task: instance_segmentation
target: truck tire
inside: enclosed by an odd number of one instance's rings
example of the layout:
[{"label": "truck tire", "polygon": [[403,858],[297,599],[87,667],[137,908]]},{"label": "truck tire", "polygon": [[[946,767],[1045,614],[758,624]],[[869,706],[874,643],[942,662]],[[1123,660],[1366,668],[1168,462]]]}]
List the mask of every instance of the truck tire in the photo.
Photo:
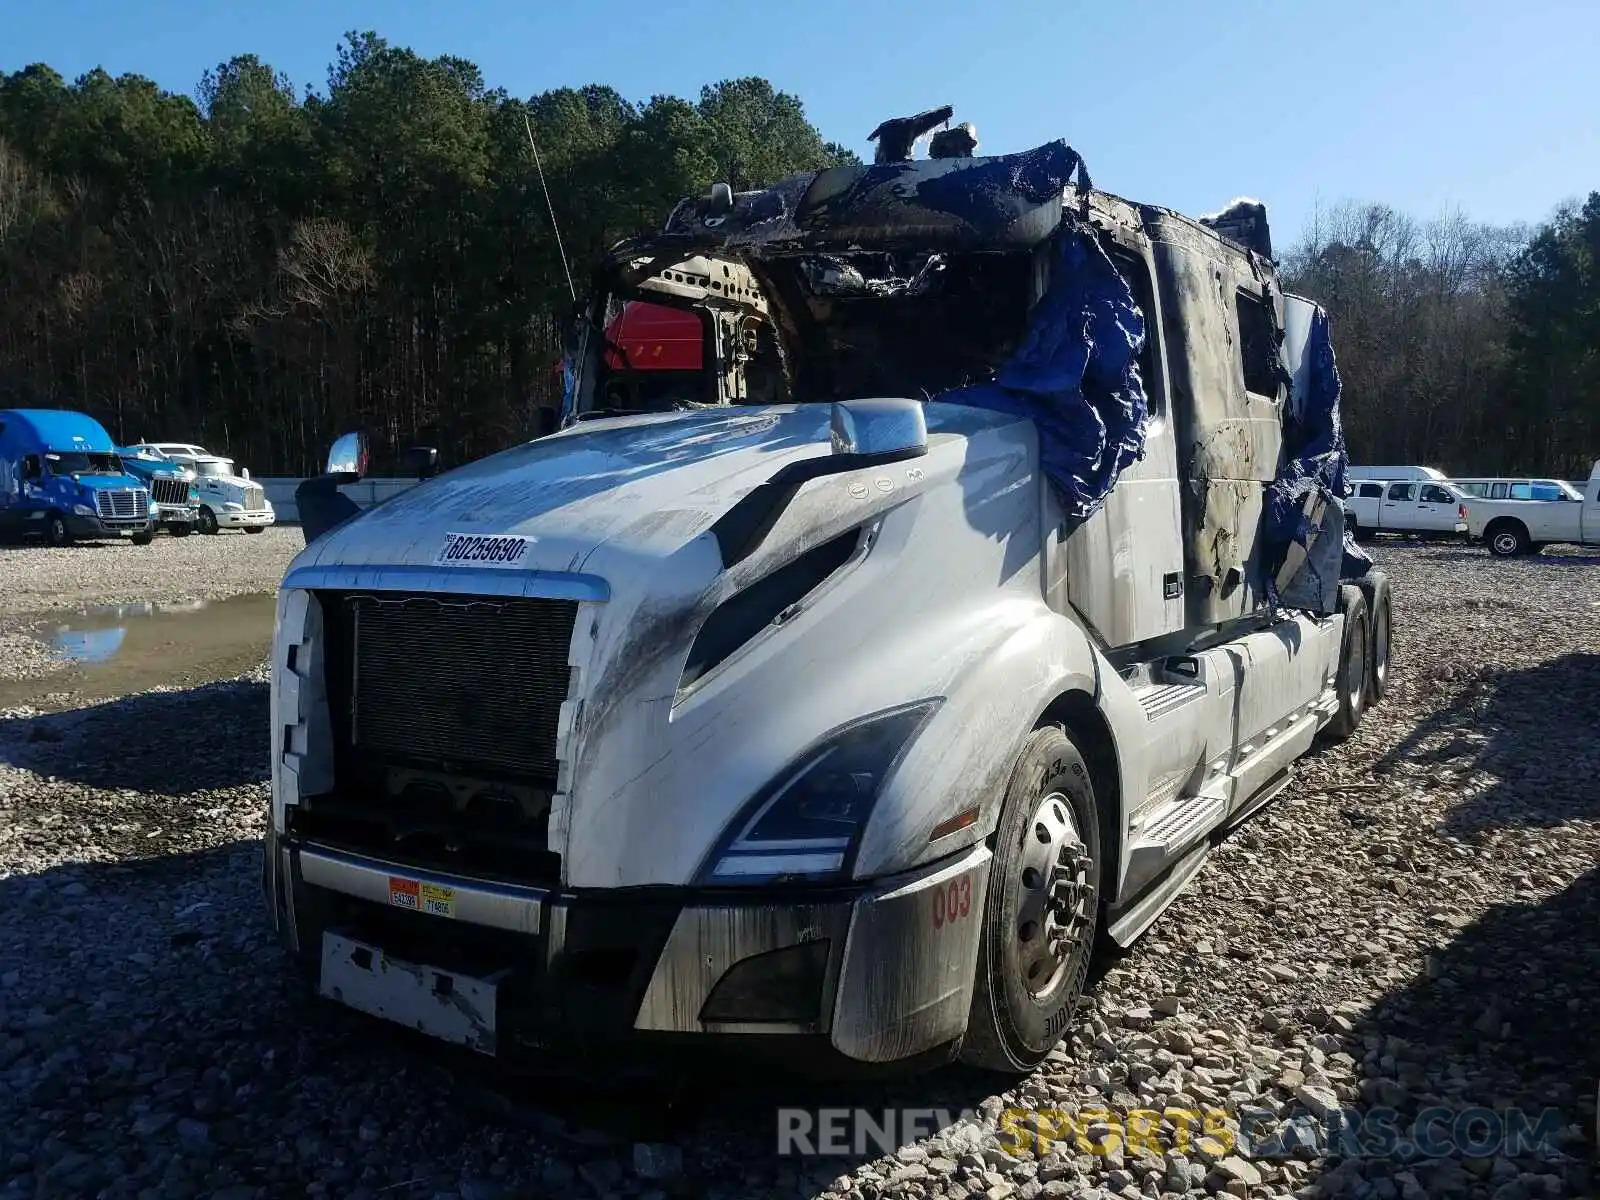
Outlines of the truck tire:
[{"label": "truck tire", "polygon": [[67,546],[73,539],[63,514],[56,512],[50,512],[46,517],[44,538],[47,544],[54,547]]},{"label": "truck tire", "polygon": [[1012,1074],[1025,1073],[1039,1064],[1067,1031],[1084,987],[1100,921],[1101,839],[1097,801],[1086,758],[1063,729],[1052,724],[1034,731],[1024,745],[1006,788],[997,829],[968,1025],[961,1052],[962,1061],[983,1069]]},{"label": "truck tire", "polygon": [[1339,589],[1339,609],[1344,617],[1344,628],[1335,682],[1338,704],[1334,717],[1325,728],[1326,738],[1335,743],[1348,739],[1358,726],[1367,705],[1370,629],[1366,599],[1359,587],[1345,583]]},{"label": "truck tire", "polygon": [[1502,517],[1492,521],[1485,531],[1485,540],[1493,556],[1505,558],[1515,557],[1527,554],[1531,547],[1531,538],[1523,523],[1513,518]]},{"label": "truck tire", "polygon": [[151,544],[155,535],[151,532],[144,532],[133,534],[131,540],[134,545],[142,546]]},{"label": "truck tire", "polygon": [[246,526],[243,531],[247,534],[261,534],[264,530],[264,526]]},{"label": "truck tire", "polygon": [[186,522],[178,522],[169,526],[169,533],[174,537],[187,537],[193,530],[193,526]]},{"label": "truck tire", "polygon": [[219,525],[214,512],[206,505],[200,509],[197,517],[196,528],[201,534],[214,535],[219,533]]},{"label": "truck tire", "polygon": [[1352,540],[1359,542],[1362,535],[1360,524],[1358,518],[1352,513],[1345,514],[1345,524],[1346,530]]},{"label": "truck tire", "polygon": [[1391,588],[1386,576],[1381,572],[1373,569],[1359,583],[1367,604],[1369,619],[1369,636],[1367,695],[1367,706],[1375,704],[1386,695],[1392,618]]}]

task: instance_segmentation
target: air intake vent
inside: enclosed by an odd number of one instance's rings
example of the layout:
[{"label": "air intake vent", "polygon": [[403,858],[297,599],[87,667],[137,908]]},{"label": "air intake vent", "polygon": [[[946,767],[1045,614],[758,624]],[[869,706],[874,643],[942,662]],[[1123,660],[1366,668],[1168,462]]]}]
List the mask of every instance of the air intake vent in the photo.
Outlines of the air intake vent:
[{"label": "air intake vent", "polygon": [[729,598],[711,613],[691,648],[679,687],[688,688],[758,634],[845,564],[860,544],[863,531],[858,527],[806,552]]}]

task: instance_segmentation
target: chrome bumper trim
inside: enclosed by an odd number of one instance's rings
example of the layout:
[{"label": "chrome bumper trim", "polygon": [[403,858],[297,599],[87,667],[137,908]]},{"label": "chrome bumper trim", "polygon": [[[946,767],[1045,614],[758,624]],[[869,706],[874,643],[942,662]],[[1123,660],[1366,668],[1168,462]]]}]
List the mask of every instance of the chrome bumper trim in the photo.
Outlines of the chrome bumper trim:
[{"label": "chrome bumper trim", "polygon": [[356,567],[307,565],[291,571],[281,585],[284,589],[327,590],[362,589],[561,599],[602,603],[610,599],[610,587],[603,579],[592,575],[547,571],[521,571],[476,567],[453,567],[443,570],[411,565],[379,564]]},{"label": "chrome bumper trim", "polygon": [[306,845],[291,851],[298,863],[301,882],[379,904],[391,904],[390,878],[448,888],[454,903],[454,919],[470,924],[488,926],[520,934],[538,934],[542,927],[543,909],[550,893],[539,889],[475,881]]}]

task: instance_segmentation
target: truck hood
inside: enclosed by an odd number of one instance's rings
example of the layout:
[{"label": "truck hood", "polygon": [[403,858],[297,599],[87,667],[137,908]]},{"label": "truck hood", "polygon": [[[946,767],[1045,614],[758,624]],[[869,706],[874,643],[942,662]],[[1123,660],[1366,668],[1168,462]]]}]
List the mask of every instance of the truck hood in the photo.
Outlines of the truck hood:
[{"label": "truck hood", "polygon": [[104,474],[79,474],[75,479],[81,487],[92,489],[128,488],[141,486],[141,480],[130,474],[118,475]]},{"label": "truck hood", "polygon": [[831,453],[828,404],[816,404],[679,413],[591,421],[484,459],[411,488],[371,508],[305,549],[296,565],[433,566],[449,534],[510,535],[533,539],[517,565],[524,569],[578,572],[596,549],[608,541],[631,556],[666,557],[703,532],[742,495],[791,461]]}]

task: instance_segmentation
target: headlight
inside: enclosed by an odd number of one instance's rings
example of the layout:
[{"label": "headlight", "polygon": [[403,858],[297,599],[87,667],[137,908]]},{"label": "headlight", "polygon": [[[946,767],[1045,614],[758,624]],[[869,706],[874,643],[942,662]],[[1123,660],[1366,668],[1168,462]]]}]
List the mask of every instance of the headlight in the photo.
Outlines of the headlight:
[{"label": "headlight", "polygon": [[840,877],[848,871],[871,809],[907,742],[942,701],[929,699],[877,713],[849,724],[825,736],[756,795],[738,815],[702,867],[701,884],[746,885],[784,881],[820,881]]},{"label": "headlight", "polygon": [[96,510],[91,506],[80,503],[74,503],[73,508],[74,514],[82,516],[91,517],[97,516]]},{"label": "headlight", "polygon": [[148,513],[153,516],[158,516],[160,511],[158,503],[152,499],[148,505]]}]

